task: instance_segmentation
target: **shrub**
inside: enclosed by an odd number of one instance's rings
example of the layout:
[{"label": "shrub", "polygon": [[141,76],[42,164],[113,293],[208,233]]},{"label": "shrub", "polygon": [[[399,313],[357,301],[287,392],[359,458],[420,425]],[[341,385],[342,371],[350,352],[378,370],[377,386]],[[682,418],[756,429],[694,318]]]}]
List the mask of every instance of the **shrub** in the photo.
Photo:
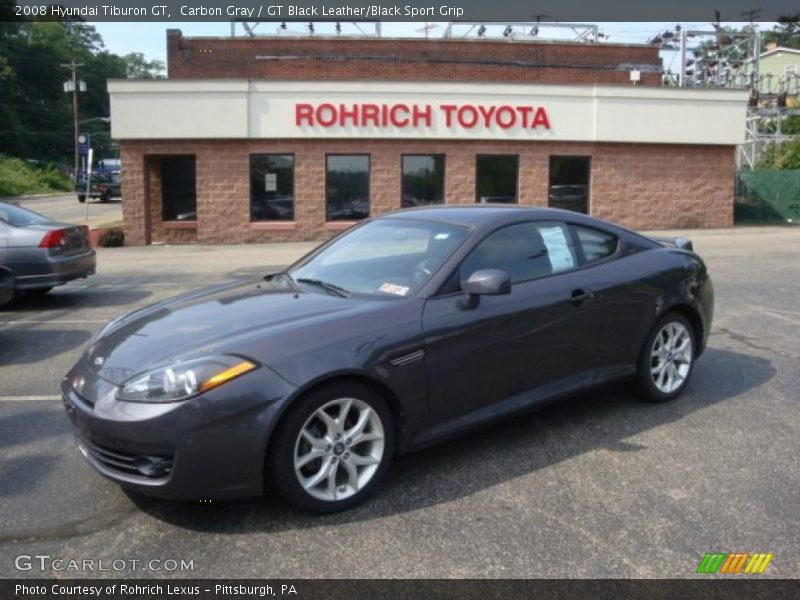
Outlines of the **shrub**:
[{"label": "shrub", "polygon": [[102,247],[119,247],[124,245],[124,231],[120,228],[116,227],[108,230],[99,238],[99,245]]},{"label": "shrub", "polygon": [[33,165],[25,161],[16,158],[0,157],[0,197],[30,194],[43,194],[61,191],[68,191],[72,189],[72,181],[51,165]]},{"label": "shrub", "polygon": [[800,136],[790,141],[769,148],[764,154],[758,166],[759,169],[774,170],[789,170],[800,169]]}]

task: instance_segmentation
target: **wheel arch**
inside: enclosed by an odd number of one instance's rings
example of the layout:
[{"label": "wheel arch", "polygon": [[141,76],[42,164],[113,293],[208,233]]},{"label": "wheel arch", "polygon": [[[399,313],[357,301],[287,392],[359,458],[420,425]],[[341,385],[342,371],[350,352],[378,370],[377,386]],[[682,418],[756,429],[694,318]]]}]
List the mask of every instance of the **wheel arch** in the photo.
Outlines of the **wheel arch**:
[{"label": "wheel arch", "polygon": [[668,307],[659,317],[659,319],[671,312],[677,313],[686,318],[689,322],[693,330],[694,340],[697,347],[696,357],[700,356],[705,348],[703,341],[705,338],[704,324],[701,316],[698,310],[689,304],[679,303]]}]

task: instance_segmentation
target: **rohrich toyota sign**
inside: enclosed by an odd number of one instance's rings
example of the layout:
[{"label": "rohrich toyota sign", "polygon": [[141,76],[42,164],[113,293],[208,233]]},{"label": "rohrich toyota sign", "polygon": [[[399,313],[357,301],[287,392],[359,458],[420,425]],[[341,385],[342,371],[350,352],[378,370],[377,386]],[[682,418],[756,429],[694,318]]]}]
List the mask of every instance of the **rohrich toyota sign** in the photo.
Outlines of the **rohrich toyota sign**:
[{"label": "rohrich toyota sign", "polygon": [[416,104],[398,103],[386,104],[366,103],[338,104],[324,102],[316,104],[298,102],[295,106],[295,125],[299,127],[348,127],[410,128],[433,127],[435,120],[440,120],[444,127],[467,129],[498,127],[502,129],[520,128],[524,130],[550,129],[550,121],[547,110],[543,106],[520,105],[446,104]]},{"label": "rohrich toyota sign", "polygon": [[637,86],[587,86],[436,82],[329,81],[187,80],[126,80],[109,82],[113,137],[120,139],[353,139],[368,140],[381,139],[523,141],[618,142],[660,144],[736,145],[744,140],[743,128],[734,126],[746,117],[746,93],[728,90],[699,90]]}]

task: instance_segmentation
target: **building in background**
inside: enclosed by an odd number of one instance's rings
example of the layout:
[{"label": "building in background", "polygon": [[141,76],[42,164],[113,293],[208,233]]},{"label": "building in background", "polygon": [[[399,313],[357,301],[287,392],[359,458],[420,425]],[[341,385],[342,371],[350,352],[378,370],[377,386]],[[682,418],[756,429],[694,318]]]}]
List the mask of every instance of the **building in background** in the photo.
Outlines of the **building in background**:
[{"label": "building in background", "polygon": [[127,243],[230,243],[322,239],[370,215],[409,206],[495,202],[568,208],[640,229],[679,227],[727,227],[733,223],[734,147],[743,141],[747,91],[661,88],[662,68],[657,46],[485,39],[388,39],[357,37],[306,37],[186,38],[173,29],[167,33],[169,80],[110,81],[113,136],[119,140],[123,165],[123,211]]},{"label": "building in background", "polygon": [[[759,103],[766,106],[779,106],[791,108],[798,108],[798,94],[800,94],[800,49],[780,47],[774,44],[769,44],[765,52],[760,54],[759,63],[759,79],[757,83],[757,89],[759,96]],[[743,72],[748,79],[752,74],[754,61],[750,60],[743,65]]]}]

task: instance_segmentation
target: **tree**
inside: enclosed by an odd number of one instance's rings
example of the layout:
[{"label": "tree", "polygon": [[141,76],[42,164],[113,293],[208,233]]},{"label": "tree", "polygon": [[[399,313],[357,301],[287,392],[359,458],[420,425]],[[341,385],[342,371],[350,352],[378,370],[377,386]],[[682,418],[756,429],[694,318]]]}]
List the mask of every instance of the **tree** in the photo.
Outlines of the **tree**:
[{"label": "tree", "polygon": [[143,53],[134,52],[128,54],[123,57],[126,65],[126,77],[132,79],[155,79],[164,77],[165,66],[163,62],[158,60],[147,61]]},{"label": "tree", "polygon": [[[161,77],[164,69],[160,61],[148,61],[141,52],[120,56],[105,50],[102,38],[91,24],[80,22],[0,21],[0,153],[18,157],[68,162],[73,150],[73,127],[71,109],[71,95],[64,93],[63,82],[69,78],[69,71],[60,66],[73,61],[84,64],[78,71],[78,78],[86,82],[87,91],[79,95],[79,119],[109,117],[109,101],[106,83],[108,79]],[[97,121],[82,126],[83,130],[92,134],[100,152],[110,143],[107,125]],[[0,0],[0,7],[5,7],[7,0]]]},{"label": "tree", "polygon": [[800,13],[778,17],[777,24],[772,31],[765,32],[762,36],[762,40],[764,44],[774,43],[779,46],[791,48],[800,48]]}]

